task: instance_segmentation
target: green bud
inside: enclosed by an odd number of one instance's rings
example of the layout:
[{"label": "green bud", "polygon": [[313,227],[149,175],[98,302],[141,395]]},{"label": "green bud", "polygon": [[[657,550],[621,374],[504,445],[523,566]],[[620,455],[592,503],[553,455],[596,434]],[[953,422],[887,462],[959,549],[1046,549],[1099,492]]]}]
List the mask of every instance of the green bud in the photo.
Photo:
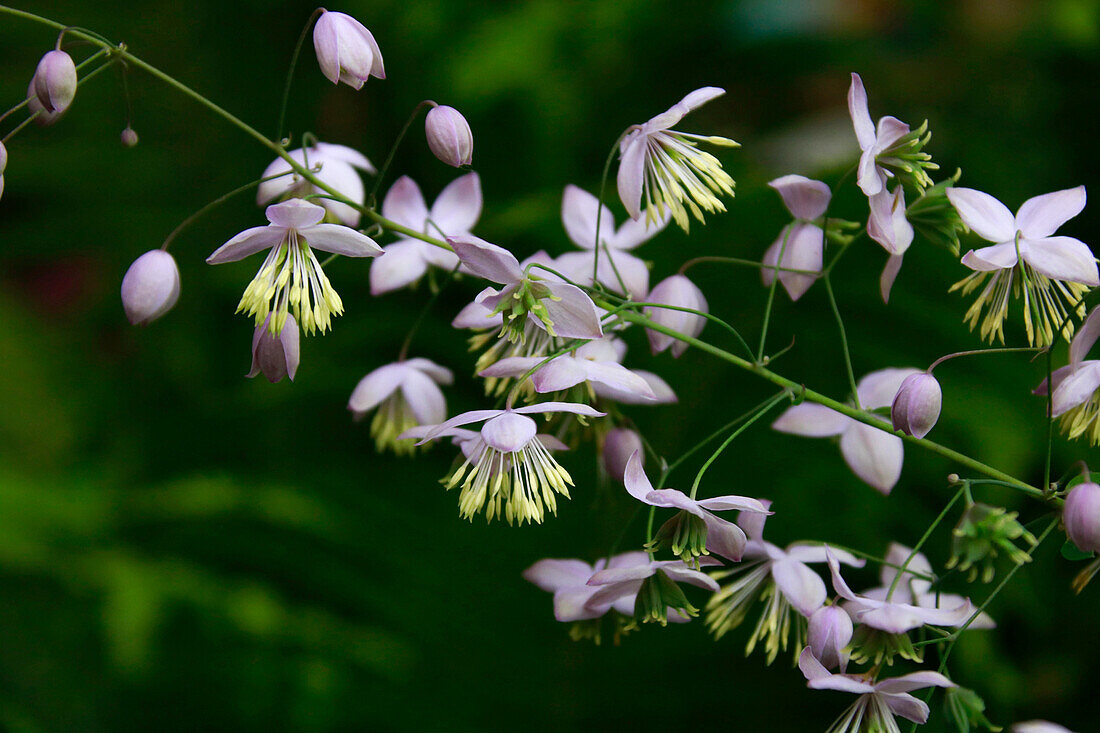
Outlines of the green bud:
[{"label": "green bud", "polygon": [[972,690],[961,687],[947,688],[945,695],[945,708],[948,718],[953,722],[960,733],[969,733],[972,727],[983,726],[994,733],[1004,730],[1001,726],[996,726],[985,717],[984,712],[986,705],[980,696]]},{"label": "green bud", "polygon": [[961,571],[969,571],[968,582],[973,582],[980,572],[983,582],[989,583],[995,575],[994,561],[1001,552],[1017,566],[1031,561],[1030,555],[1015,544],[1015,540],[1022,539],[1033,548],[1037,543],[1037,539],[1018,522],[1016,512],[1008,512],[1002,507],[995,507],[980,503],[974,503],[967,508],[952,534],[952,556],[946,564],[947,569],[957,568]]}]

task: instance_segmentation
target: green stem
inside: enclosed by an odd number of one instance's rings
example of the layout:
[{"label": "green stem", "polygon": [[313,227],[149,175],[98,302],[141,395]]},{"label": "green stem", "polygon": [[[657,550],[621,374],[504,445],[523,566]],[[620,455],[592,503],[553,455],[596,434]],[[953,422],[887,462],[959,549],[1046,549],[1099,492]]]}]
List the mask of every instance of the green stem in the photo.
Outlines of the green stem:
[{"label": "green stem", "polygon": [[631,302],[618,306],[613,306],[608,309],[617,314],[625,309],[637,307],[650,307],[689,313],[706,319],[716,323],[730,332],[744,348],[751,358],[753,357],[752,350],[744,339],[734,327],[723,320],[711,314],[682,306],[676,306],[654,302]]},{"label": "green stem", "polygon": [[367,200],[367,206],[372,209],[383,180],[390,167],[398,149],[415,119],[423,108],[427,106],[436,106],[436,102],[425,100],[417,104],[397,136],[376,176],[374,185]]},{"label": "green stem", "polygon": [[884,600],[888,603],[909,566],[939,524],[946,516],[952,507],[967,490],[967,482],[963,481],[962,485],[914,546],[902,564],[900,569],[895,575]]},{"label": "green stem", "polygon": [[852,365],[845,327],[837,305],[829,274],[826,274],[823,279],[830,306],[837,323],[847,375],[849,380],[853,400],[857,409],[861,408]]},{"label": "green stem", "polygon": [[598,269],[600,246],[600,226],[602,218],[603,206],[603,201],[605,194],[607,181],[611,165],[615,154],[618,149],[623,136],[621,134],[611,148],[605,162],[602,173],[600,187],[597,202],[597,211],[595,231],[594,256],[594,260],[592,278],[594,287],[598,282],[597,275]]},{"label": "green stem", "polygon": [[734,439],[782,400],[790,395],[789,390],[782,390],[764,403],[745,423],[734,430],[702,466],[697,473],[692,485],[689,498],[694,499],[704,474],[710,466],[724,451]]},{"label": "green stem", "polygon": [[169,246],[178,235],[192,223],[214,208],[235,196],[258,186],[262,183],[291,174],[288,172],[252,181],[225,194],[210,202],[183,220],[166,238],[161,247],[162,251],[167,251]]},{"label": "green stem", "polygon": [[1045,347],[1010,347],[1008,348],[996,348],[971,350],[953,353],[940,357],[931,364],[926,371],[931,374],[934,369],[941,364],[949,360],[960,357],[998,353],[1009,353],[1026,352],[1033,353],[1041,351],[1045,349],[1049,352],[1049,348]]},{"label": "green stem", "polygon": [[316,8],[310,15],[301,32],[295,45],[285,82],[280,108],[275,139],[281,142],[285,140],[284,133],[287,107],[294,75],[302,46],[311,27],[319,14],[324,11],[320,8]]},{"label": "green stem", "polygon": [[417,239],[445,250],[453,252],[453,248],[445,241],[417,231],[402,225],[389,219],[372,209],[363,207],[357,204],[353,204],[356,208],[360,209],[362,213],[387,229],[411,238]]},{"label": "green stem", "polygon": [[778,266],[765,265],[764,263],[753,260],[721,256],[699,256],[691,259],[684,263],[679,270],[679,274],[685,274],[687,270],[697,265],[707,263],[719,263],[750,267],[757,269],[765,268],[779,272],[809,275],[817,277],[822,273],[811,270],[803,270]]},{"label": "green stem", "polygon": [[779,264],[782,260],[794,225],[792,224],[786,227],[783,240],[773,273],[773,278],[768,291],[762,323],[758,352],[755,359],[758,363],[763,362],[764,353],[768,329],[776,290],[779,284],[778,272]]}]

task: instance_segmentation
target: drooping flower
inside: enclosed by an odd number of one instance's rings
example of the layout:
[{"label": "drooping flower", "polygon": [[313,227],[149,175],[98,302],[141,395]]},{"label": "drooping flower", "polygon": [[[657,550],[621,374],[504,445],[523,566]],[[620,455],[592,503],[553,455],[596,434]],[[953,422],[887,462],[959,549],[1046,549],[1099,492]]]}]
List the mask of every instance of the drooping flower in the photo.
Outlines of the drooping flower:
[{"label": "drooping flower", "polygon": [[377,407],[377,411],[371,421],[370,431],[379,452],[392,448],[397,455],[412,454],[416,448],[410,440],[397,440],[398,436],[414,426],[438,424],[446,420],[446,405],[444,396],[438,385],[450,385],[454,379],[451,371],[425,358],[414,358],[385,365],[374,370],[361,379],[353,391],[348,403],[348,408],[358,420]]},{"label": "drooping flower", "polygon": [[353,257],[376,257],[383,251],[368,237],[348,227],[320,222],[324,216],[324,208],[299,199],[292,200],[267,207],[268,226],[248,229],[232,238],[206,259],[208,264],[220,264],[239,260],[270,247],[270,252],[255,277],[246,289],[236,310],[253,316],[257,325],[264,323],[269,313],[275,314],[268,322],[271,334],[279,334],[290,311],[308,335],[319,329],[323,334],[331,325],[331,317],[343,313],[342,302],[325,275],[313,251],[315,249]]},{"label": "drooping flower", "polygon": [[866,675],[830,673],[814,656],[809,646],[799,656],[799,667],[807,681],[809,688],[849,692],[861,696],[830,727],[828,733],[855,733],[868,732],[897,733],[901,731],[894,716],[900,716],[915,723],[922,724],[927,721],[929,713],[928,704],[907,693],[929,687],[954,687],[955,683],[939,673],[928,671],[920,671],[898,677],[875,681]]},{"label": "drooping flower", "polygon": [[[670,219],[666,212],[652,225],[647,221],[628,219],[616,230],[613,214],[608,207],[599,203],[596,197],[572,184],[565,186],[562,204],[562,221],[567,234],[574,244],[586,251],[565,253],[555,260],[564,272],[574,281],[591,286],[594,264],[598,270],[597,281],[609,289],[637,300],[643,300],[648,292],[649,272],[645,262],[631,254],[631,250],[647,241],[663,230]],[[599,262],[595,263],[597,236],[597,217],[599,221]]]},{"label": "drooping flower", "polygon": [[1008,312],[1010,295],[1023,296],[1024,321],[1029,342],[1033,346],[1051,345],[1059,332],[1068,341],[1073,333],[1072,313],[1082,318],[1085,313],[1083,298],[1090,288],[1100,285],[1097,263],[1088,245],[1073,237],[1052,236],[1060,226],[1083,210],[1086,200],[1085,186],[1035,196],[1024,202],[1015,216],[999,201],[988,194],[969,188],[947,188],[947,196],[968,228],[995,245],[966,252],[961,262],[975,272],[952,286],[951,291],[961,289],[964,296],[977,289],[982,289],[964,317],[972,329],[981,321],[981,339],[1004,341],[1003,324]]},{"label": "drooping flower", "polygon": [[881,117],[876,128],[870,115],[867,95],[860,76],[852,72],[848,98],[849,112],[861,151],[856,183],[869,198],[885,191],[887,180],[895,176],[905,177],[922,189],[933,185],[926,171],[938,169],[928,154],[920,151],[930,138],[926,123],[916,130],[911,132],[908,125],[891,116]]},{"label": "drooping flower", "polygon": [[[547,510],[556,514],[556,494],[569,498],[568,488],[573,482],[567,471],[554,459],[537,432],[536,422],[527,415],[545,413],[570,413],[587,417],[599,417],[605,414],[586,405],[571,403],[548,402],[512,409],[476,410],[460,414],[437,425],[415,428],[420,444],[436,438],[456,435],[461,426],[483,421],[476,453],[467,453],[465,461],[443,481],[447,489],[461,485],[459,501],[460,515],[469,520],[484,508],[487,520],[503,517],[510,524],[541,523]],[[397,439],[413,436],[407,431]]]},{"label": "drooping flower", "polygon": [[[665,279],[655,286],[648,297],[650,302],[672,307],[666,308],[652,306],[644,308],[646,317],[661,325],[691,337],[700,335],[707,318],[687,310],[708,313],[708,304],[701,290],[682,274],[676,274]],[[673,356],[677,358],[688,348],[688,344],[672,336],[653,329],[647,329],[646,332],[653,354],[660,353],[670,348]]]},{"label": "drooping flower", "polygon": [[180,277],[177,265],[173,257],[167,251],[156,249],[144,253],[133,262],[124,276],[121,287],[121,300],[128,320],[134,325],[146,325],[169,311],[177,301],[180,293]]},{"label": "drooping flower", "polygon": [[[852,419],[827,407],[815,403],[805,402],[789,408],[772,424],[772,428],[782,432],[810,437],[840,437],[840,448],[845,461],[859,478],[884,494],[888,495],[900,476],[903,460],[903,442],[896,436]],[[871,372],[857,383],[857,393],[861,407],[869,411],[889,406],[904,379],[919,370],[908,368],[895,368]]]},{"label": "drooping flower", "polygon": [[704,210],[710,214],[726,211],[719,197],[723,194],[733,196],[734,180],[723,170],[719,159],[697,147],[699,142],[738,148],[738,143],[727,138],[684,133],[669,129],[691,111],[724,94],[725,90],[715,87],[704,87],[691,92],[675,105],[643,124],[630,127],[620,142],[620,164],[617,181],[619,196],[632,219],[641,219],[644,199],[647,224],[659,224],[669,214],[686,233],[689,227],[688,211],[702,223]]},{"label": "drooping flower", "polygon": [[937,380],[929,372],[920,372],[908,376],[903,380],[891,405],[891,416],[894,429],[922,439],[934,426],[940,414],[942,402],[942,391]]},{"label": "drooping flower", "polygon": [[[786,207],[796,221],[785,227],[763,256],[761,274],[765,286],[770,286],[775,279],[777,267],[786,268],[778,272],[778,278],[793,302],[797,300],[810,288],[822,268],[825,237],[824,230],[815,222],[825,214],[831,199],[831,191],[825,183],[797,175],[787,175],[771,181],[767,184],[779,193]],[[790,272],[798,269],[805,272]]]},{"label": "drooping flower", "polygon": [[34,94],[44,110],[54,114],[61,114],[68,108],[74,98],[77,87],[77,70],[70,55],[58,49],[46,53],[39,62],[32,80]]},{"label": "drooping flower", "polygon": [[469,124],[461,113],[452,107],[439,105],[434,107],[426,114],[425,127],[427,143],[433,154],[441,161],[454,167],[472,164],[473,137]]},{"label": "drooping flower", "polygon": [[846,668],[849,657],[847,648],[852,639],[854,628],[850,615],[836,604],[819,607],[809,618],[807,636],[808,647],[815,658],[826,668],[831,669],[837,666],[843,674]]},{"label": "drooping flower", "polygon": [[[439,195],[429,211],[418,185],[410,178],[402,175],[391,187],[383,200],[382,213],[384,217],[415,231],[438,238],[468,235],[480,216],[482,205],[482,195],[478,173],[472,172],[453,180]],[[378,295],[404,287],[416,281],[425,274],[430,265],[446,271],[453,270],[459,263],[458,257],[452,252],[415,238],[404,237],[393,243],[382,247],[387,256],[371,264],[370,279],[372,295]]]},{"label": "drooping flower", "polygon": [[594,339],[603,335],[599,315],[593,302],[580,288],[561,281],[526,272],[514,255],[502,248],[473,236],[448,237],[448,239],[462,263],[475,275],[504,286],[501,290],[486,290],[479,295],[477,302],[503,315],[500,336],[514,342],[524,339],[529,314],[537,319],[536,324],[552,337]]},{"label": "drooping flower", "polygon": [[[766,604],[747,644],[747,653],[751,653],[758,642],[763,642],[768,663],[772,663],[780,651],[788,649],[791,631],[795,634],[794,650],[801,648],[806,629],[806,619],[821,607],[827,599],[827,590],[823,579],[807,565],[826,561],[825,548],[821,545],[795,543],[784,549],[762,539],[766,516],[759,513],[742,513],[736,521],[747,537],[741,565],[711,574],[718,581],[729,579],[707,603],[707,626],[717,639],[743,623],[756,600],[761,599]],[[862,568],[864,561],[841,551],[835,551],[843,563]],[[761,502],[766,508],[771,502]]]},{"label": "drooping flower", "polygon": [[261,373],[272,383],[277,383],[287,376],[293,382],[300,360],[300,347],[299,330],[293,315],[287,315],[286,324],[276,336],[271,333],[268,322],[271,317],[270,313],[264,323],[256,327],[252,342],[252,362],[250,372],[245,376],[251,379]]},{"label": "drooping flower", "polygon": [[318,62],[324,76],[335,85],[342,82],[359,91],[369,77],[384,79],[385,74],[382,56],[376,41],[370,31],[354,18],[342,12],[324,11],[314,26],[313,41]]},{"label": "drooping flower", "polygon": [[[647,559],[647,563],[625,567],[610,567],[597,571],[586,583],[591,586],[597,586],[598,590],[587,601],[588,605],[614,604],[630,597],[635,597],[633,612],[635,620],[642,623],[655,622],[665,626],[670,621],[685,621],[698,615],[698,610],[687,598],[677,583],[685,582],[712,591],[717,590],[717,583],[707,575],[697,570],[690,569],[678,560],[664,561],[651,561]],[[702,558],[699,565],[711,565],[719,563],[711,558]]]},{"label": "drooping flower", "polygon": [[[1058,417],[1061,430],[1072,440],[1087,434],[1089,442],[1094,445],[1100,445],[1100,360],[1084,360],[1086,356],[1100,335],[1100,308],[1094,308],[1072,341],[1070,347],[1070,364],[1051,373],[1051,383],[1054,389],[1051,397],[1052,417]],[[1044,396],[1048,395],[1048,386],[1045,378],[1033,393]]]},{"label": "drooping flower", "polygon": [[[356,169],[375,174],[375,168],[367,158],[354,149],[341,145],[316,142],[313,146],[288,151],[287,155],[300,165],[310,170],[318,180],[340,192],[344,197],[361,205],[365,199],[364,185]],[[262,206],[271,203],[278,198],[294,198],[326,193],[292,171],[291,164],[280,156],[264,170],[261,178],[267,179],[260,184],[257,191],[257,204]],[[360,220],[360,212],[348,204],[328,198],[320,198],[319,202],[337,220],[348,226],[357,226]]]}]

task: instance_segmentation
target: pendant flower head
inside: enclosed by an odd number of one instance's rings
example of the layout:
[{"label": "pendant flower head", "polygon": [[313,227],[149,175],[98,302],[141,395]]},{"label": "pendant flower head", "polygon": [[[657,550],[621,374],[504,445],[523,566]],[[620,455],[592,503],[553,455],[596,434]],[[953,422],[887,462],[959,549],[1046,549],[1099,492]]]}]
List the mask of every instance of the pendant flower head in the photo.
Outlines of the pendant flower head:
[{"label": "pendant flower head", "polygon": [[690,93],[672,107],[641,125],[635,125],[627,131],[620,144],[620,164],[617,181],[620,198],[632,219],[641,219],[643,197],[647,224],[660,224],[669,213],[677,224],[687,233],[689,226],[688,211],[702,223],[704,210],[710,214],[726,211],[719,197],[723,194],[733,196],[734,180],[723,170],[719,159],[697,147],[699,141],[721,146],[739,147],[738,143],[727,138],[684,133],[669,129],[691,111],[724,94],[724,89],[705,86]]},{"label": "pendant flower head", "polygon": [[1069,341],[1073,333],[1072,313],[1084,317],[1083,298],[1090,288],[1100,285],[1097,263],[1088,245],[1072,237],[1052,236],[1060,226],[1083,210],[1086,200],[1085,186],[1037,196],[1026,201],[1014,215],[999,201],[988,194],[969,188],[948,188],[946,194],[968,228],[995,245],[966,253],[960,261],[975,272],[952,286],[951,291],[961,289],[964,296],[977,289],[982,289],[964,317],[972,329],[981,321],[980,338],[1004,342],[1003,327],[1011,295],[1023,297],[1024,321],[1030,346],[1051,345],[1059,332]]},{"label": "pendant flower head", "polygon": [[442,423],[404,432],[403,437],[420,437],[419,445],[435,438],[459,435],[465,432],[460,426],[483,421],[479,439],[467,440],[462,445],[466,460],[443,481],[447,489],[461,485],[459,506],[461,518],[471,519],[484,508],[487,520],[503,517],[510,524],[541,523],[547,510],[556,514],[556,493],[569,498],[568,487],[573,484],[570,475],[551,455],[542,437],[537,434],[536,422],[528,414],[565,412],[587,417],[599,417],[605,414],[583,404],[547,402],[513,409],[469,411],[456,416]]},{"label": "pendant flower head", "polygon": [[325,275],[314,253],[314,249],[355,257],[376,257],[383,251],[368,237],[350,228],[335,224],[320,223],[325,213],[323,208],[298,198],[267,207],[268,226],[251,228],[230,239],[207,258],[209,265],[233,262],[265,249],[271,249],[256,276],[245,290],[236,310],[254,317],[257,327],[268,319],[268,314],[274,314],[267,324],[272,336],[280,333],[290,311],[308,335],[319,329],[323,334],[331,325],[331,317],[343,313],[342,302]]},{"label": "pendant flower head", "polygon": [[268,321],[272,318],[270,313],[264,323],[257,326],[254,333],[252,344],[252,366],[246,377],[253,378],[261,373],[272,383],[277,383],[285,377],[294,380],[300,359],[299,331],[294,316],[288,314],[283,328],[277,335],[273,335],[269,329]]},{"label": "pendant flower head", "polygon": [[363,377],[355,388],[347,406],[358,420],[373,408],[378,408],[371,422],[370,431],[379,452],[392,448],[397,455],[415,453],[415,445],[407,440],[398,440],[398,436],[414,426],[437,424],[446,419],[445,398],[438,385],[449,385],[454,380],[451,371],[425,358],[413,358],[382,366]]},{"label": "pendant flower head", "polygon": [[[370,161],[358,151],[342,145],[317,142],[312,146],[292,150],[287,153],[295,162],[312,171],[317,179],[340,192],[347,198],[361,205],[365,199],[365,189],[357,169],[372,174],[376,172]],[[302,197],[324,192],[317,189],[308,181],[293,173],[290,163],[279,156],[264,171],[261,178],[268,179],[259,184],[257,191],[257,204],[263,206],[279,199]],[[356,227],[360,220],[360,211],[344,203],[328,198],[320,198],[320,203],[332,217],[348,226]]]}]

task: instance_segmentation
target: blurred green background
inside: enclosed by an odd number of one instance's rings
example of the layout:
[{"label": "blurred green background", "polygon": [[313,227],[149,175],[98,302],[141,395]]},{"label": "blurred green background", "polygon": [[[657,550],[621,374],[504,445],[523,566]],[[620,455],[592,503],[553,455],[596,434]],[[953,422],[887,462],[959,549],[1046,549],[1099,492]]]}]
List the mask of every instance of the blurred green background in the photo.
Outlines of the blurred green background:
[{"label": "blurred green background", "polygon": [[[701,623],[634,633],[619,646],[574,643],[551,615],[551,598],[519,578],[539,557],[599,557],[633,513],[621,487],[600,483],[591,445],[566,459],[578,486],[555,518],[536,528],[462,521],[439,483],[453,456],[445,446],[412,461],[374,453],[365,424],[351,422],[345,403],[359,377],[394,358],[428,288],[371,299],[365,263],[342,259],[327,269],[348,310],[328,336],[305,340],[297,382],[246,381],[252,327],[232,310],[259,261],[210,269],[203,258],[239,230],[265,223],[248,194],[228,202],[186,232],[173,247],[184,280],[173,312],[144,330],[126,324],[117,293],[127,265],[201,205],[260,175],[270,153],[149,77],[130,74],[137,149],[118,144],[127,114],[119,75],[111,70],[81,89],[67,117],[52,128],[30,127],[10,142],[0,222],[0,720],[5,730],[694,730],[720,723],[746,730],[822,731],[850,698],[808,689],[785,655],[771,668],[743,653],[747,627],[714,644]],[[412,107],[425,97],[460,108],[472,125],[486,202],[478,233],[521,254],[570,250],[558,217],[565,183],[595,190],[607,148],[627,125],[644,121],[698,86],[723,85],[729,94],[690,116],[680,129],[732,136],[745,147],[720,155],[739,185],[729,212],[684,235],[670,230],[638,252],[653,263],[653,284],[697,254],[759,257],[788,217],[766,180],[792,171],[836,182],[857,156],[844,99],[851,70],[863,74],[873,115],[930,122],[935,160],[1015,208],[1028,196],[1096,181],[1095,86],[1100,63],[1100,0],[912,2],[823,0],[658,2],[351,0],[339,7],[373,29],[389,74],[357,93],[322,78],[307,40],[290,102],[290,128],[358,148],[379,164]],[[954,655],[952,675],[984,696],[997,723],[1046,716],[1079,731],[1092,731],[1099,587],[1075,598],[1067,585],[1080,566],[1061,559],[1057,533],[990,609],[1001,629],[969,634]],[[58,0],[21,7],[104,33],[272,135],[290,51],[313,5],[274,1],[108,4]],[[707,475],[704,494],[737,493],[774,499],[773,542],[815,537],[880,553],[891,539],[912,544],[946,501],[950,462],[910,449],[900,484],[887,499],[855,480],[830,442],[777,435],[762,426],[741,437]],[[969,301],[945,292],[966,271],[945,253],[918,241],[910,251],[888,308],[876,296],[884,251],[864,239],[844,258],[835,279],[857,374],[889,366],[925,366],[941,354],[979,346],[961,320]],[[1043,403],[1030,395],[1044,368],[1018,355],[955,361],[939,370],[945,411],[932,437],[1037,484],[1042,481]],[[767,386],[696,352],[651,358],[641,333],[631,333],[632,365],[659,370],[680,394],[680,405],[629,410],[656,448],[671,458],[770,393]],[[779,297],[771,351],[796,343],[776,369],[838,398],[848,392],[834,326],[820,285],[794,305]],[[483,406],[463,336],[446,325],[478,285],[463,281],[443,294],[412,352],[450,366],[460,377],[448,397],[451,412]],[[753,271],[712,265],[691,271],[715,311],[756,340],[765,293]],[[0,98],[14,105],[55,32],[0,15]],[[456,174],[429,154],[416,126],[392,171],[418,180],[429,200]],[[1100,213],[1092,206],[1062,230],[1094,244],[1100,235]],[[979,495],[1036,520],[1043,510],[994,488]],[[1098,452],[1058,441],[1054,475]],[[854,220],[867,214],[850,184],[833,211]],[[950,555],[946,526],[927,547],[938,568]],[[983,600],[990,588],[955,577],[949,587]],[[1024,341],[1017,309],[1007,329],[1011,344]],[[671,482],[684,487],[700,463],[693,460]],[[930,730],[948,730],[936,699]],[[869,570],[850,575],[853,586],[875,584]],[[635,522],[626,544],[641,544],[644,527]]]}]

